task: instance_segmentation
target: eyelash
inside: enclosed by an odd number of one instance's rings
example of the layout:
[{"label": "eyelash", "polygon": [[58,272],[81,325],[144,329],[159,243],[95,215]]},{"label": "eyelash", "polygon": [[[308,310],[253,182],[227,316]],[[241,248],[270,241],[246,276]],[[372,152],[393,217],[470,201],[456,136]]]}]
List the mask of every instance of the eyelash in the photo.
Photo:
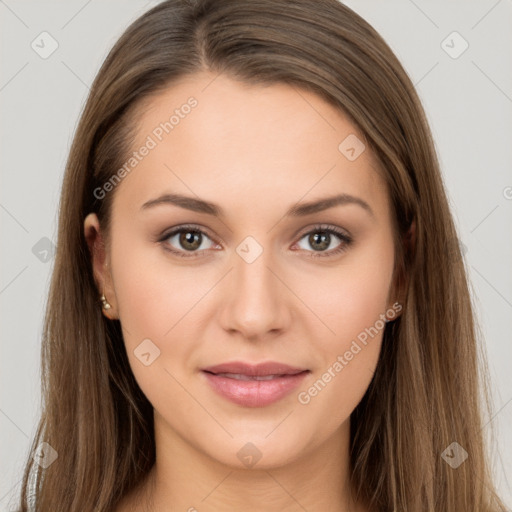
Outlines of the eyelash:
[{"label": "eyelash", "polygon": [[[336,256],[346,251],[353,242],[352,238],[335,226],[315,225],[314,227],[300,236],[299,241],[303,239],[307,235],[319,232],[337,236],[342,242],[337,248],[327,252],[323,251],[306,251],[311,253],[306,257],[317,258],[328,258]],[[211,239],[204,230],[195,225],[182,225],[162,235],[157,241],[162,244],[164,249],[179,257],[190,258],[205,257],[204,250],[200,251],[185,251],[179,251],[171,248],[165,242],[170,238],[177,234],[185,232],[190,232],[199,233]]]}]

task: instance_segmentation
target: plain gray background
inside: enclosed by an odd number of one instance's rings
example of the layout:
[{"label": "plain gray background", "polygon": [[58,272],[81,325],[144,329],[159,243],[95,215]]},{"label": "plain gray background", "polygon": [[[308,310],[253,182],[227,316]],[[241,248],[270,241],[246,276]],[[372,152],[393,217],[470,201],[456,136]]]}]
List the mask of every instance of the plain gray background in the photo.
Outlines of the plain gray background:
[{"label": "plain gray background", "polygon": [[[0,218],[2,234],[0,281],[1,332],[0,359],[0,510],[11,510],[10,498],[18,491],[22,467],[38,420],[40,399],[40,335],[48,285],[53,263],[51,248],[56,239],[57,206],[65,163],[74,131],[91,83],[108,51],[129,23],[158,2],[107,0],[30,1],[0,0],[1,48],[0,102],[1,108],[1,161]],[[512,502],[512,336],[512,42],[512,0],[449,1],[403,0],[352,0],[345,2],[368,21],[383,35],[403,64],[417,88],[431,124],[451,204],[468,265],[477,311],[483,330],[493,386],[494,412],[484,430],[487,434],[493,426],[497,435],[492,464],[499,490],[509,506]],[[47,31],[59,47],[45,59],[30,46],[45,37],[47,51],[51,46],[50,36],[39,36]]]}]

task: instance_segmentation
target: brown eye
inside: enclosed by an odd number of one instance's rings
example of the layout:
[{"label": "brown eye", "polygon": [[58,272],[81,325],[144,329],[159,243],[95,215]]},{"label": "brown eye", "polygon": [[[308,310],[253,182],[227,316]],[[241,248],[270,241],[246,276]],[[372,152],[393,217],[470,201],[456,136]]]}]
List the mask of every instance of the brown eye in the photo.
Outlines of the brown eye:
[{"label": "brown eye", "polygon": [[331,235],[329,233],[321,232],[320,234],[316,233],[309,235],[308,242],[311,247],[315,248],[315,250],[324,250],[328,248],[330,244],[331,239]]},{"label": "brown eye", "polygon": [[[307,238],[306,246],[301,246],[300,242],[297,244],[300,248],[305,250],[310,253],[308,257],[330,257],[339,254],[347,249],[352,242],[352,238],[348,234],[333,226],[315,226],[315,228],[304,234],[301,238],[302,240]],[[336,239],[340,242],[335,246]]]},{"label": "brown eye", "polygon": [[[179,256],[188,257],[203,255],[203,251],[211,248],[214,244],[210,237],[203,230],[193,227],[181,226],[162,236],[159,241],[163,244],[165,249]],[[209,246],[207,241],[210,241]]]},{"label": "brown eye", "polygon": [[197,231],[186,230],[188,231],[182,231],[179,235],[179,243],[184,249],[189,250],[195,250],[199,248],[201,244],[202,238],[202,234]]}]

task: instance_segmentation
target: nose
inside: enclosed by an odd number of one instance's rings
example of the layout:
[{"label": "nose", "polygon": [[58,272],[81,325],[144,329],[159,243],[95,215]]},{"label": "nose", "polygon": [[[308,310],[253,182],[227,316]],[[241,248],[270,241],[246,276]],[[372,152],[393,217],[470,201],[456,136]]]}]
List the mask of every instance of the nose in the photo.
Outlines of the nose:
[{"label": "nose", "polygon": [[223,328],[230,333],[237,332],[246,339],[257,340],[286,330],[290,324],[292,303],[292,294],[282,282],[286,282],[285,276],[280,275],[279,267],[272,257],[270,250],[264,250],[253,262],[250,258],[246,259],[242,252],[233,254],[233,266],[223,297],[220,315],[220,321]]}]

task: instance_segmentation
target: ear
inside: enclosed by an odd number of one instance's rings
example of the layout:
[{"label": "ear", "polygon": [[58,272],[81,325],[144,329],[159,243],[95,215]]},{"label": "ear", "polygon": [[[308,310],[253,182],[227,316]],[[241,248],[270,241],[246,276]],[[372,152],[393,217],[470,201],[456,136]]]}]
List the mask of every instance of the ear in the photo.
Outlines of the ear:
[{"label": "ear", "polygon": [[[98,290],[98,300],[99,306],[106,317],[110,319],[118,319],[117,313],[117,303],[110,270],[110,255],[107,253],[105,243],[101,231],[99,221],[95,213],[89,213],[84,221],[84,235],[87,242],[92,261],[93,274]],[[108,309],[104,309],[99,299],[103,293],[111,307]]]},{"label": "ear", "polygon": [[[400,304],[399,310],[402,311],[406,298],[409,280],[407,270],[403,268],[399,268],[397,271],[397,275],[394,276],[394,282],[392,286],[392,291],[390,295],[390,300],[391,302],[389,307],[397,311]],[[402,240],[403,249],[406,256],[406,260],[408,259],[407,255],[414,255],[416,244],[416,220],[414,219],[411,223],[409,229]],[[394,308],[392,305],[398,303]]]}]

